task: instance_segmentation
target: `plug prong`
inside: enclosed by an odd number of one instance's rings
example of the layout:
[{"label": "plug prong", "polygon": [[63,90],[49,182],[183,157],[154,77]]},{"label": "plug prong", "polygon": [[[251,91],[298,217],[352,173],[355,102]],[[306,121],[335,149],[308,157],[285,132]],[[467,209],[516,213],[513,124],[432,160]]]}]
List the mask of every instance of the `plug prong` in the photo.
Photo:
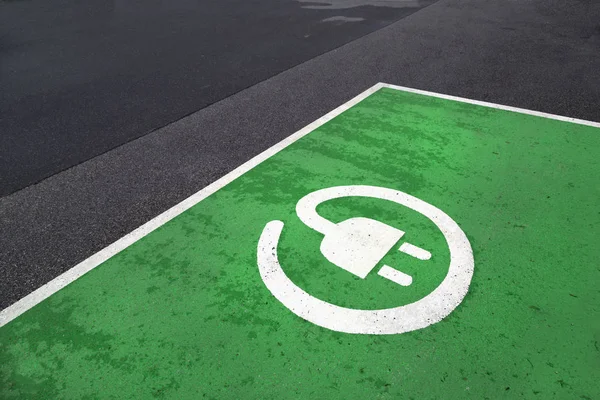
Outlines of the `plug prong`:
[{"label": "plug prong", "polygon": [[379,275],[393,282],[402,286],[407,286],[411,285],[413,278],[409,275],[399,271],[385,264],[378,272],[378,276]]},{"label": "plug prong", "polygon": [[411,244],[407,242],[405,242],[400,246],[399,251],[416,258],[422,260],[429,260],[431,257],[431,253],[428,251]]}]

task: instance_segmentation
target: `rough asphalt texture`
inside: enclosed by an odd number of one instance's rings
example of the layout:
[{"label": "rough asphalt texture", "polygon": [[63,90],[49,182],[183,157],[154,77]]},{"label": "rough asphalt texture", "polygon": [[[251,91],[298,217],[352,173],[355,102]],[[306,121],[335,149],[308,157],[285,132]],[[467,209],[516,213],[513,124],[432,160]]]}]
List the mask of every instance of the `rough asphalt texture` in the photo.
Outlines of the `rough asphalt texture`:
[{"label": "rough asphalt texture", "polygon": [[379,81],[596,121],[600,120],[600,4],[589,1],[532,0],[507,2],[503,0],[442,0],[391,25],[286,71],[169,125],[0,200],[0,269],[4,276],[0,283],[0,309],[7,306],[254,156]]},{"label": "rough asphalt texture", "polygon": [[183,0],[174,1],[152,0],[147,1],[97,0],[88,1],[52,0],[43,2],[31,1],[13,1],[0,4],[0,45],[3,60],[1,64],[0,131],[0,195],[6,195],[150,132],[309,59],[382,27],[429,4],[435,0],[396,0],[388,3],[398,7],[371,7],[364,5],[371,0],[353,1],[351,5],[361,5],[348,9],[339,9],[347,1],[337,0],[329,7],[291,0],[229,1]]}]

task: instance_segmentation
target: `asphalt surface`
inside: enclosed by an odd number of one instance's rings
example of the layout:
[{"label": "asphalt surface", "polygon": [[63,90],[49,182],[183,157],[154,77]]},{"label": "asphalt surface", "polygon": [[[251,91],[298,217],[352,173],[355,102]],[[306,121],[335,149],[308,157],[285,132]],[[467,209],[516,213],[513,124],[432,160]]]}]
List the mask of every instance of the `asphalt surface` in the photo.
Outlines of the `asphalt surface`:
[{"label": "asphalt surface", "polygon": [[294,0],[162,1],[89,0],[84,2],[72,0],[43,1],[13,1],[0,3],[0,46],[2,57],[1,69],[0,124],[0,195],[6,195],[141,136],[298,64],[384,26],[429,4],[435,0],[400,0],[381,2],[395,7],[369,6],[370,0],[336,0],[330,5]]},{"label": "asphalt surface", "polygon": [[0,308],[7,306],[254,156],[377,82],[384,82],[596,121],[600,120],[600,4],[589,1],[440,0],[434,4],[375,32],[285,71],[169,125],[8,196],[0,198],[0,267],[3,277],[0,281]]}]

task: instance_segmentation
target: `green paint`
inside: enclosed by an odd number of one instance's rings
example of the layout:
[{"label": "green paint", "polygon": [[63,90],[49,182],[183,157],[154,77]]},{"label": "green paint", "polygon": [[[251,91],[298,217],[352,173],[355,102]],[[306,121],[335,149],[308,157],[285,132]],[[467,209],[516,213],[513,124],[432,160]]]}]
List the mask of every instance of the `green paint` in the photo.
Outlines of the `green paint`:
[{"label": "green paint", "polygon": [[[233,399],[332,398],[383,399],[496,398],[590,399],[600,397],[600,249],[599,129],[388,89],[382,89],[273,157],[111,259],[0,330],[0,398],[114,398]],[[404,289],[372,273],[363,281],[327,262],[318,251],[321,235],[304,226],[294,214],[297,200],[316,189],[348,184],[366,184],[402,190],[440,208],[457,221],[470,239],[475,257],[475,272],[470,290],[462,304],[442,322],[419,331],[389,336],[350,335],[329,331],[300,319],[274,299],[260,279],[256,262],[256,243],[265,224],[275,218],[286,222],[279,248],[280,261],[289,277],[316,297],[346,307],[381,308],[410,303],[431,291],[444,277],[448,256],[442,237],[423,216],[397,205],[370,199],[339,199],[323,205],[318,211],[335,222],[358,216],[374,218],[407,231],[406,240],[430,250],[434,256],[425,264],[393,250],[383,262],[414,275],[414,284]]]}]

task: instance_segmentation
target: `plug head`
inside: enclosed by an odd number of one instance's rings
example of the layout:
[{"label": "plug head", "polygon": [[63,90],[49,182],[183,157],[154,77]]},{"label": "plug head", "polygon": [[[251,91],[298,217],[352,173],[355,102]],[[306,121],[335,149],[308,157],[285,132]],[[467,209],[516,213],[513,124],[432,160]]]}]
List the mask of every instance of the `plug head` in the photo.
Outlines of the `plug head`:
[{"label": "plug head", "polygon": [[359,277],[364,279],[368,274],[394,246],[404,234],[405,232],[376,220],[360,217],[345,220],[337,224],[335,228],[326,233],[320,247],[321,253],[331,262],[341,268]]}]

